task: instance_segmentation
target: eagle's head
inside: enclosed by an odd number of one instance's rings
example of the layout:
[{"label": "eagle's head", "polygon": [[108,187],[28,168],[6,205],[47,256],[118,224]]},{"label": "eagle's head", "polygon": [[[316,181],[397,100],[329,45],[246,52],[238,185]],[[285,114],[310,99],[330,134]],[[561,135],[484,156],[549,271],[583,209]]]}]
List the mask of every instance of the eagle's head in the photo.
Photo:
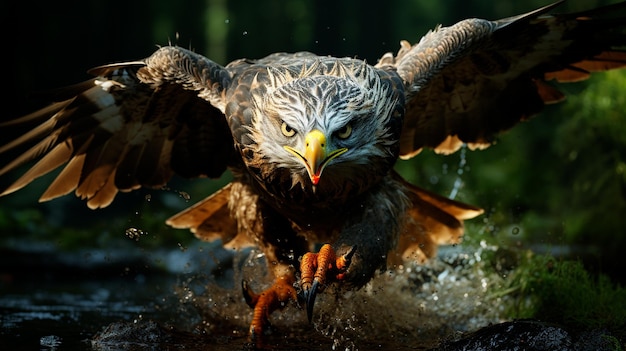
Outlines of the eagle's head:
[{"label": "eagle's head", "polygon": [[350,66],[337,60],[331,67],[322,64],[317,69],[300,72],[297,76],[268,70],[269,74],[274,74],[274,89],[267,89],[262,96],[256,96],[252,109],[254,116],[248,130],[253,152],[252,158],[243,157],[248,166],[258,170],[255,175],[267,189],[275,193],[292,193],[300,188],[306,193],[325,198],[343,196],[356,192],[360,193],[376,182],[391,169],[398,155],[398,142],[403,111],[403,92],[391,74],[378,70],[359,61],[349,59]]}]

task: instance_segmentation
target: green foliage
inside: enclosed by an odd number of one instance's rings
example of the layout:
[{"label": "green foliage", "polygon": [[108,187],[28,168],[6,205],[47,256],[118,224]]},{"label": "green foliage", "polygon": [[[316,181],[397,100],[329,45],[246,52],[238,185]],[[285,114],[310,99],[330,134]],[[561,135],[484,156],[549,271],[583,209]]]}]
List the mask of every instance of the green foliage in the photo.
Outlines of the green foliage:
[{"label": "green foliage", "polygon": [[565,224],[566,232],[573,239],[579,238],[584,242],[597,242],[609,246],[623,246],[626,242],[626,236],[615,232],[615,228],[621,227],[624,222],[623,214],[626,213],[626,119],[623,114],[626,109],[626,95],[624,91],[626,84],[626,72],[622,71],[607,72],[596,79],[592,89],[588,89],[564,106],[563,113],[567,118],[557,129],[555,136],[560,142],[553,145],[555,152],[566,161],[566,168],[561,180],[571,191],[568,206],[564,207],[564,213],[572,219]]},{"label": "green foliage", "polygon": [[512,272],[501,290],[516,296],[516,302],[511,311],[511,318],[537,318],[542,320],[586,329],[591,328],[605,328],[617,331],[623,331],[626,326],[626,288],[614,285],[607,276],[601,274],[594,277],[583,266],[580,261],[561,260],[545,255],[534,255],[529,252],[521,260],[518,267]]}]

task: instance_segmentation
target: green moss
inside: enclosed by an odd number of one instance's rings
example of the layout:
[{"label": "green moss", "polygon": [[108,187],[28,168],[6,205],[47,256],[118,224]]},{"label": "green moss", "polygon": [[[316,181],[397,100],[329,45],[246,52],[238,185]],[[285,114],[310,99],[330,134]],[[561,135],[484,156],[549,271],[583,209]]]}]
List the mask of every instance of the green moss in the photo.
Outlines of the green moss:
[{"label": "green moss", "polygon": [[623,351],[622,344],[619,339],[614,336],[610,335],[604,335],[603,334],[602,339],[606,340],[606,341],[608,345],[606,346],[610,347],[610,350],[617,351]]},{"label": "green moss", "polygon": [[511,311],[511,318],[534,318],[580,328],[606,328],[617,331],[624,330],[626,326],[626,288],[614,284],[604,275],[595,276],[589,273],[579,261],[558,260],[550,256],[535,256],[529,252],[522,258],[519,266],[512,273],[502,291],[515,296],[515,303]]}]

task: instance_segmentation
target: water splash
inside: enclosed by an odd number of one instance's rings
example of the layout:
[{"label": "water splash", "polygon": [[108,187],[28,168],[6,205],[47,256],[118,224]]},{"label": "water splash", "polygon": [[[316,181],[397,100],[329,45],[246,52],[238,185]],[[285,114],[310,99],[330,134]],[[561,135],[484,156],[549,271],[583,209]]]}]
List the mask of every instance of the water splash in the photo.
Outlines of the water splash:
[{"label": "water splash", "polygon": [[[481,259],[483,252],[490,252],[496,248],[484,245],[477,248],[444,248],[439,256],[423,265],[411,263],[381,273],[362,289],[355,291],[344,291],[330,285],[323,294],[318,295],[312,325],[308,324],[304,307],[298,303],[291,304],[281,311],[272,314],[270,319],[278,335],[305,336],[330,345],[335,350],[371,349],[375,344],[394,348],[401,344],[410,347],[434,347],[439,344],[442,338],[455,336],[459,333],[474,330],[483,326],[504,321],[504,312],[507,305],[507,296],[493,296],[488,293],[502,282],[502,277],[483,267],[486,263]],[[244,337],[252,316],[250,308],[245,304],[239,285],[242,279],[250,280],[254,291],[260,291],[269,286],[271,281],[262,256],[252,249],[247,256],[237,258],[233,275],[227,283],[215,277],[209,277],[212,282],[199,288],[199,282],[206,282],[206,277],[188,280],[179,289],[180,302],[197,308],[202,321],[198,327],[208,334],[229,334]]]},{"label": "water splash", "polygon": [[459,162],[457,170],[457,176],[454,182],[453,187],[449,195],[450,200],[455,198],[462,187],[463,183],[462,176],[464,172],[464,169],[467,163],[466,154],[467,149],[467,145],[463,144],[459,152]]},{"label": "water splash", "polygon": [[54,335],[47,335],[49,336],[44,336],[40,338],[40,346],[44,347],[49,348],[52,350],[56,350],[62,343],[62,338],[58,336]]}]

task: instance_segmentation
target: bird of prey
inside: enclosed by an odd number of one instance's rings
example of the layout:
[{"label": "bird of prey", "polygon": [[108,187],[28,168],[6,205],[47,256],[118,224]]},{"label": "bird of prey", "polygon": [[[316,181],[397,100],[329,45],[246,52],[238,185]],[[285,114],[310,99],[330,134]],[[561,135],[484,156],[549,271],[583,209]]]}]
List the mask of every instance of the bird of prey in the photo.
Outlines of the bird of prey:
[{"label": "bird of prey", "polygon": [[163,187],[174,174],[184,177],[218,177],[230,169],[234,180],[219,191],[166,221],[171,227],[191,229],[200,239],[219,240],[229,249],[255,245],[262,250],[273,275],[273,286],[256,293],[247,280],[242,283],[244,299],[254,309],[249,334],[254,345],[263,347],[263,335],[268,326],[270,314],[293,300],[304,299],[310,317],[316,294],[332,283],[344,288],[360,288],[388,263],[403,259],[421,260],[433,255],[437,245],[458,242],[463,232],[463,221],[479,215],[483,210],[442,197],[408,183],[392,169],[398,158],[409,159],[427,147],[443,154],[451,154],[464,144],[475,150],[489,146],[496,134],[539,112],[545,104],[560,102],[565,96],[551,83],[583,80],[593,72],[626,67],[626,17],[613,15],[626,8],[626,2],[571,14],[549,15],[558,2],[523,15],[497,20],[467,19],[448,27],[436,27],[413,45],[403,41],[397,54],[385,53],[375,66],[354,58],[337,58],[304,52],[273,54],[258,60],[240,59],[223,66],[187,49],[172,45],[159,48],[146,59],[97,67],[89,71],[97,77],[57,93],[54,104],[23,117],[0,124],[6,130],[19,125],[35,126],[0,148],[0,154],[16,155],[0,168],[1,176],[31,161],[38,160],[2,194],[15,192],[39,177],[63,166],[62,170],[41,197],[42,202],[73,192],[93,209],[108,206],[119,191],[125,192],[144,187]]}]

